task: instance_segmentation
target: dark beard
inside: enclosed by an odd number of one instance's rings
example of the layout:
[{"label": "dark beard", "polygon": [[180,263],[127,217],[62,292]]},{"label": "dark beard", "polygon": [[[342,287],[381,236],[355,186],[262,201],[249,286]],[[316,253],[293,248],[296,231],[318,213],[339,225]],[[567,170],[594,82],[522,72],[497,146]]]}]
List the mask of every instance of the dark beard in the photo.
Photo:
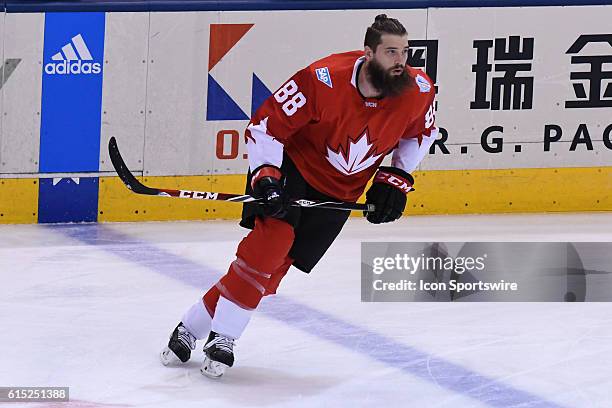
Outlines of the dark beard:
[{"label": "dark beard", "polygon": [[[376,60],[372,59],[366,64],[366,73],[373,87],[381,93],[380,97],[390,96],[392,97],[400,94],[409,87],[411,79],[404,67],[404,66],[397,65],[391,68],[391,70],[385,71],[383,67]],[[393,75],[390,71],[397,68],[401,68],[404,69],[401,75]]]}]

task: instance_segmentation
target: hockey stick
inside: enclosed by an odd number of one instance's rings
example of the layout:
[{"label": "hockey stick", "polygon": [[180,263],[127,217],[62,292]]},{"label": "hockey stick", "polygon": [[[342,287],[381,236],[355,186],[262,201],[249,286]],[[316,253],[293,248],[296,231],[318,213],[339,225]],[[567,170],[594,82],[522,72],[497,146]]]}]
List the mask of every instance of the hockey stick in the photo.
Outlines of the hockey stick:
[{"label": "hockey stick", "polygon": [[[111,137],[109,141],[109,154],[113,165],[118,175],[128,189],[137,194],[203,200],[212,200],[236,202],[241,202],[262,203],[262,201],[249,195],[232,194],[226,193],[183,190],[161,189],[149,187],[137,180],[126,165],[120,154],[115,137]],[[302,207],[316,207],[325,209],[350,210],[374,212],[374,204],[368,204],[344,202],[318,201],[302,199],[291,201],[291,206]]]}]

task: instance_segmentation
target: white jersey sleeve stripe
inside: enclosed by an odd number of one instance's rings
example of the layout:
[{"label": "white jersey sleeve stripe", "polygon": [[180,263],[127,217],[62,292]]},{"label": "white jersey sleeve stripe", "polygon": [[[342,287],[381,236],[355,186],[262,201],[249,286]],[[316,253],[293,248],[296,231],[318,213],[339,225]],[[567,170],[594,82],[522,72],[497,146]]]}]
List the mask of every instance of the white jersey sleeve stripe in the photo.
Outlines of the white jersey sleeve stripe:
[{"label": "white jersey sleeve stripe", "polygon": [[253,170],[263,165],[272,165],[280,168],[282,163],[284,146],[276,139],[267,133],[267,116],[256,125],[251,123],[247,128],[250,133],[250,137],[247,137],[247,148],[250,168]]},{"label": "white jersey sleeve stripe", "polygon": [[419,145],[417,138],[403,139],[400,140],[397,148],[393,151],[392,160],[392,166],[399,168],[409,173],[413,172],[428,152],[431,146],[438,136],[438,128],[432,128],[429,136],[423,135],[421,144]]}]

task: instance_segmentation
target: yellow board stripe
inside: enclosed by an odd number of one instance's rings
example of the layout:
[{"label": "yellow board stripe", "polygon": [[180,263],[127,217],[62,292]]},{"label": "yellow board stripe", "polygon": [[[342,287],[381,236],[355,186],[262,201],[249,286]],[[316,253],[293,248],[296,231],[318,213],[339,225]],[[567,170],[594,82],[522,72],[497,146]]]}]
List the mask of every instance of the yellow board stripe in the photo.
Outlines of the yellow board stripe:
[{"label": "yellow board stripe", "polygon": [[36,223],[38,219],[38,194],[39,188],[38,183],[38,179],[0,179],[0,223]]},{"label": "yellow board stripe", "polygon": [[596,168],[519,169],[503,170],[428,171],[415,173],[415,192],[409,194],[408,212],[414,214],[451,214],[484,213],[608,211],[612,210],[612,167]]},{"label": "yellow board stripe", "polygon": [[[242,208],[242,204],[216,201],[182,199],[140,195],[133,193],[116,177],[100,177],[98,221],[157,221],[180,220],[223,219],[239,218]],[[141,177],[137,178],[148,186],[161,188],[236,193],[244,193],[245,175],[225,175],[223,176],[205,176]]]},{"label": "yellow board stripe", "polygon": [[[612,167],[596,168],[523,169],[501,170],[448,170],[415,172],[415,192],[410,193],[406,213],[415,215],[485,213],[589,211],[612,211]],[[201,201],[139,196],[129,192],[117,178],[102,178],[100,184],[100,208],[104,213],[99,215],[99,221],[184,220],[227,218],[239,218],[241,209],[241,204],[209,201]],[[152,186],[235,193],[243,193],[245,175],[222,175],[218,176],[160,177],[147,177],[145,183]]]},{"label": "yellow board stripe", "polygon": [[[578,168],[487,170],[447,170],[415,172],[415,191],[410,193],[406,213],[415,215],[484,213],[612,211],[612,167]],[[167,198],[138,195],[130,192],[117,177],[100,177],[98,221],[155,221],[178,220],[235,219],[240,217],[242,205],[234,203]],[[38,216],[38,179],[0,179],[0,223],[36,223]],[[234,193],[244,193],[245,175],[221,175],[217,176],[197,176],[149,177],[141,178],[147,185],[167,188]]]}]

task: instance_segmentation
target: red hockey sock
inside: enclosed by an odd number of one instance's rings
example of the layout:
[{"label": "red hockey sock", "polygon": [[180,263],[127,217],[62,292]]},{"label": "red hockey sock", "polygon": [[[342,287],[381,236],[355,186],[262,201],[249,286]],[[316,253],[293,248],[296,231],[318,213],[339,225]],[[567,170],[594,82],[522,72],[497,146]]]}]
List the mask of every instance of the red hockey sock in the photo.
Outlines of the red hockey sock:
[{"label": "red hockey sock", "polygon": [[215,284],[203,295],[203,301],[206,308],[211,317],[214,317],[214,313],[216,308],[217,303],[219,299],[220,293]]},{"label": "red hockey sock", "polygon": [[264,296],[275,294],[278,287],[282,279],[283,279],[291,265],[293,264],[293,259],[288,256],[285,259],[285,263],[279,267],[271,277],[265,291]]},{"label": "red hockey sock", "polygon": [[263,296],[276,293],[276,289],[292,263],[288,253],[293,243],[294,233],[292,226],[285,222],[274,218],[257,219],[255,223],[255,227],[241,242],[238,247],[236,260],[230,265],[228,272],[204,295],[203,299],[209,313],[213,316],[220,294],[242,308],[250,310],[255,309]]}]

